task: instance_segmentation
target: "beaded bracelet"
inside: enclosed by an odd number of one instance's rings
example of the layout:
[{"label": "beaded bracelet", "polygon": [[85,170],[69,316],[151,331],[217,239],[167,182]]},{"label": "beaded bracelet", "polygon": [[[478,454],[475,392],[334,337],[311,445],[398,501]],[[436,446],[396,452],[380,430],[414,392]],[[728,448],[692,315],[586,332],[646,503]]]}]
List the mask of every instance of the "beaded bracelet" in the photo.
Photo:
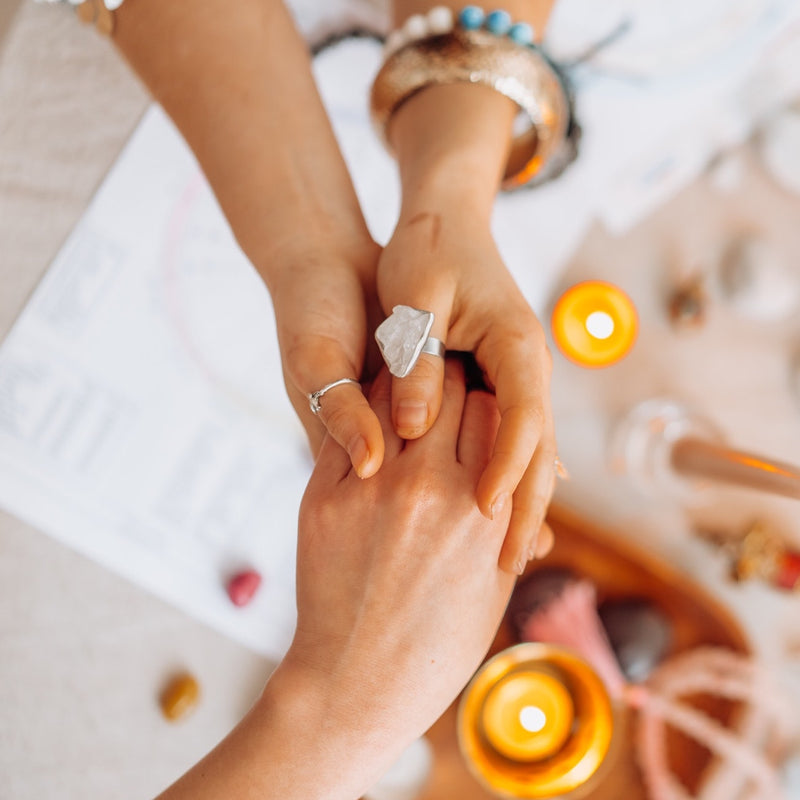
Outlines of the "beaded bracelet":
[{"label": "beaded bracelet", "polygon": [[82,22],[94,25],[102,33],[109,36],[113,35],[115,24],[115,12],[125,0],[36,0],[36,2],[59,3],[65,3],[75,8],[77,16]]},{"label": "beaded bracelet", "polygon": [[370,101],[373,123],[388,148],[387,129],[392,116],[404,101],[428,86],[463,82],[487,85],[514,101],[531,123],[526,131],[514,137],[502,185],[502,189],[511,189],[541,181],[549,164],[563,147],[573,126],[571,102],[561,74],[534,41],[534,29],[526,22],[513,22],[507,11],[499,10],[487,13],[475,6],[467,6],[455,17],[451,9],[439,5],[426,14],[409,17],[401,28],[391,32],[385,43],[385,60],[373,83]]},{"label": "beaded bracelet", "polygon": [[534,46],[534,29],[528,22],[513,22],[509,13],[502,9],[485,13],[483,9],[471,5],[463,8],[456,19],[451,8],[443,6],[434,7],[425,14],[416,14],[409,17],[401,27],[391,32],[386,40],[384,48],[384,58],[387,58],[396,51],[407,44],[432,36],[450,33],[456,25],[466,30],[478,30],[482,28],[498,36],[507,36],[516,43],[523,46]]}]

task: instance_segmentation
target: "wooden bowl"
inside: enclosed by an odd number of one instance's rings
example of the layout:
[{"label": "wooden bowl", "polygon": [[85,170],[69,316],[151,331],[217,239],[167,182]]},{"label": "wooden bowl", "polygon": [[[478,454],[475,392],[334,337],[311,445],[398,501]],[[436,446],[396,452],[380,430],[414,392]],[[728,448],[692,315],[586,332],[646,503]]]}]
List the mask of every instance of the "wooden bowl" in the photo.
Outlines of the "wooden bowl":
[{"label": "wooden bowl", "polygon": [[[531,563],[526,575],[542,568],[566,567],[592,580],[598,590],[598,602],[618,598],[644,598],[655,604],[671,621],[673,632],[671,655],[701,645],[717,645],[743,653],[750,653],[750,647],[742,629],[730,612],[688,578],[650,554],[560,508],[551,507],[548,521],[555,534],[554,550],[544,561]],[[469,771],[460,753],[456,736],[457,700],[427,733],[434,752],[434,765],[430,779],[418,800],[492,800],[493,796],[478,783]],[[646,800],[647,796],[635,760],[630,732],[631,718],[621,718],[613,769],[607,770],[601,783],[583,797],[593,800]],[[675,773],[690,790],[694,790],[712,757],[707,750],[688,738],[671,731],[667,746],[670,763]],[[692,703],[726,724],[732,722],[738,705],[718,698],[692,698]],[[507,617],[501,625],[489,656],[516,643]]]}]

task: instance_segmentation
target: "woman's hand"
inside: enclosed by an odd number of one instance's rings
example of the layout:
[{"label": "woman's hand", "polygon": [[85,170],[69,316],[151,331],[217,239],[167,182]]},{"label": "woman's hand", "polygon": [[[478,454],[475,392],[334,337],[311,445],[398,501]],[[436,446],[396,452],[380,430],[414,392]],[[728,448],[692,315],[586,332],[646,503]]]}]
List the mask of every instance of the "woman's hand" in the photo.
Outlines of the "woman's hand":
[{"label": "woman's hand", "polygon": [[[465,83],[430,86],[404,102],[392,116],[388,134],[398,158],[403,196],[399,223],[378,264],[378,293],[384,312],[389,313],[394,305],[403,304],[434,312],[435,320],[431,335],[442,340],[448,349],[472,351],[484,373],[485,382],[495,391],[502,420],[492,456],[477,486],[478,504],[489,518],[514,499],[511,523],[500,559],[501,568],[521,574],[527,560],[537,554],[539,533],[554,486],[556,449],[549,395],[550,358],[541,326],[501,260],[490,232],[491,211],[504,169],[517,105],[487,86]],[[393,384],[393,408],[395,427],[403,437],[421,436],[435,419],[441,398],[441,362],[424,354],[411,374]]]},{"label": "woman's hand", "polygon": [[509,508],[488,521],[474,505],[475,484],[489,459],[499,420],[495,399],[486,392],[466,392],[460,363],[449,359],[444,373],[445,391],[438,419],[424,438],[405,442],[392,431],[390,375],[381,372],[369,396],[386,441],[385,464],[370,481],[359,480],[343,450],[329,436],[324,442],[300,509],[297,572],[298,623],[293,643],[250,712],[221,744],[163,795],[163,800],[212,800],[220,797],[343,800],[361,797],[409,743],[426,731],[451,703],[483,659],[495,635],[515,580],[497,566],[509,516]]},{"label": "woman's hand", "polygon": [[360,379],[365,356],[370,299],[374,297],[374,274],[379,248],[371,240],[349,175],[314,82],[307,45],[297,33],[290,13],[281,2],[238,0],[234,9],[227,0],[195,0],[190,4],[140,0],[125,4],[116,12],[115,43],[176,124],[197,157],[244,253],[258,270],[270,290],[278,321],[287,390],[316,451],[327,428],[349,453],[362,478],[375,473],[383,459],[380,426],[357,387],[343,384],[323,397],[319,419],[309,409],[307,395],[338,379]]},{"label": "woman's hand", "polygon": [[368,726],[391,734],[386,744],[394,750],[422,734],[449,705],[481,661],[495,635],[515,579],[497,566],[508,522],[510,506],[489,520],[480,513],[473,500],[476,484],[489,459],[499,420],[494,397],[484,392],[466,392],[461,363],[448,359],[444,372],[445,390],[439,417],[424,438],[405,442],[391,429],[391,380],[384,369],[371,390],[370,401],[381,423],[386,444],[385,461],[380,471],[369,481],[359,481],[346,456],[329,438],[324,444],[301,506],[298,547],[298,629],[284,664],[316,676],[343,697],[342,706],[355,716],[342,724],[351,725],[369,708]]},{"label": "woman's hand", "polygon": [[[513,501],[511,523],[500,560],[502,568],[519,573],[536,553],[538,535],[554,488],[556,448],[549,394],[551,360],[540,324],[500,258],[487,225],[463,212],[446,214],[420,212],[409,218],[401,218],[393,237],[382,254],[378,268],[378,295],[386,312],[399,303],[435,312],[435,321],[431,334],[445,342],[448,349],[473,352],[488,384],[496,393],[501,422],[491,459],[483,471],[476,493],[481,510],[490,518]],[[395,431],[408,440],[421,436],[436,419],[442,400],[443,361],[424,354],[409,377],[393,379],[392,406]]]},{"label": "woman's hand", "polygon": [[331,241],[309,247],[305,238],[303,244],[278,256],[286,264],[273,271],[280,277],[271,284],[285,383],[289,397],[307,433],[313,454],[317,454],[327,431],[346,451],[357,474],[362,478],[372,476],[382,464],[384,447],[380,423],[359,387],[352,384],[337,386],[320,399],[320,410],[317,416],[310,409],[308,395],[343,377],[361,381],[369,351],[378,310],[374,285],[375,268],[380,248],[371,241],[362,241],[356,246],[344,247]]}]

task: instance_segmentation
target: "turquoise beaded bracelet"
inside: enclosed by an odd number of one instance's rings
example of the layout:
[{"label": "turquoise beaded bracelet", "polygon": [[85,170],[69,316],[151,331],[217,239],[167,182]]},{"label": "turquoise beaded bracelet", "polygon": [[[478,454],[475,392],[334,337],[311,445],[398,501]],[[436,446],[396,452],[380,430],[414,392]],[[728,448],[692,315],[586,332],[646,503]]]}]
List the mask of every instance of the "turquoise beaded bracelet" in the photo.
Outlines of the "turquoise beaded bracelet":
[{"label": "turquoise beaded bracelet", "polygon": [[434,35],[442,35],[452,32],[455,27],[459,27],[466,31],[485,30],[497,36],[506,36],[515,43],[521,46],[535,47],[535,30],[528,22],[514,22],[507,11],[500,9],[486,13],[481,7],[470,5],[463,8],[456,17],[450,8],[443,6],[434,7],[425,14],[416,14],[408,18],[402,26],[390,33],[386,40],[385,49],[386,59],[403,46]]}]

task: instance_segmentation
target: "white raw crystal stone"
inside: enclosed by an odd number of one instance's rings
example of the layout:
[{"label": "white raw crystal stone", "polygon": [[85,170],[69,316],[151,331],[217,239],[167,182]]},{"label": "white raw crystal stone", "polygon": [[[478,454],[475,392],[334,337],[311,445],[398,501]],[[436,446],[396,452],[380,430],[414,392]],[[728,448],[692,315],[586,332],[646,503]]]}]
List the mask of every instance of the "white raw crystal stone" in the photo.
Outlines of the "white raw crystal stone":
[{"label": "white raw crystal stone", "polygon": [[405,305],[394,306],[392,313],[376,330],[375,336],[384,359],[391,373],[397,377],[406,377],[413,368],[428,337],[434,320],[433,313],[416,309]]}]

